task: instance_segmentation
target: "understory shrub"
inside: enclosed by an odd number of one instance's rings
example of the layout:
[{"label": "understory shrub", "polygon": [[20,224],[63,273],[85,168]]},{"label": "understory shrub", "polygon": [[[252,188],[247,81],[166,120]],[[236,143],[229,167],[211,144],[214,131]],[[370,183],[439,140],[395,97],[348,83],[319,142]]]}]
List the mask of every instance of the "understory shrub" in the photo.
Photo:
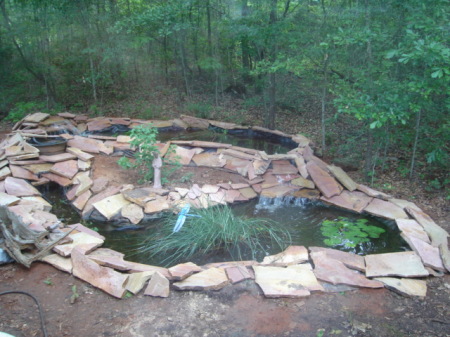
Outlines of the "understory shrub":
[{"label": "understory shrub", "polygon": [[291,237],[288,231],[273,221],[259,218],[249,218],[235,215],[230,207],[221,205],[204,209],[192,209],[187,217],[183,226],[179,232],[172,232],[177,221],[178,215],[172,212],[166,214],[156,228],[156,232],[144,240],[137,250],[147,252],[152,257],[163,255],[162,264],[169,265],[182,261],[188,261],[192,258],[212,253],[228,253],[234,260],[241,260],[245,258],[255,259],[264,257],[269,247],[284,249],[291,243]]}]

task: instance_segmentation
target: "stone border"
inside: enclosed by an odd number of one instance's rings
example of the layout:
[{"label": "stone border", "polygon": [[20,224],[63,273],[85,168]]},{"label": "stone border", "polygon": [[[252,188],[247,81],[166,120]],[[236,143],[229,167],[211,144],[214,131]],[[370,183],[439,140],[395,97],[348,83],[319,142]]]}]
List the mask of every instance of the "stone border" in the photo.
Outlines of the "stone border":
[{"label": "stone border", "polygon": [[[255,261],[215,264],[201,267],[184,264],[167,269],[124,261],[123,254],[99,248],[104,239],[78,223],[76,231],[69,235],[73,242],[55,247],[56,254],[43,259],[97,286],[117,297],[122,297],[127,285],[139,276],[157,289],[164,285],[164,294],[168,294],[169,280],[178,281],[171,286],[176,289],[217,289],[229,283],[255,277],[267,297],[292,296],[304,296],[315,290],[325,291],[316,278],[328,283],[370,287],[386,286],[407,293],[420,288],[419,295],[424,295],[422,280],[392,279],[387,276],[420,277],[450,271],[450,263],[447,240],[448,233],[412,202],[398,199],[355,182],[339,167],[327,164],[315,156],[306,137],[258,127],[249,127],[186,116],[168,121],[147,121],[125,118],[89,117],[65,113],[52,116],[42,113],[36,113],[26,117],[14,126],[12,135],[0,144],[0,205],[19,216],[32,230],[41,231],[57,222],[57,217],[50,213],[51,207],[40,195],[35,187],[52,181],[66,188],[66,197],[85,219],[100,213],[108,222],[121,217],[136,225],[146,217],[173,207],[180,207],[187,203],[197,208],[249,200],[259,196],[274,198],[289,196],[316,199],[347,210],[395,220],[403,237],[414,252],[367,255],[356,266],[345,261],[357,259],[354,255],[329,249],[310,248],[310,255],[304,247],[292,246],[286,251],[265,259],[261,265]],[[91,134],[86,137],[79,135],[85,131],[96,132],[118,125],[132,127],[150,122],[158,128],[188,128],[236,130],[251,130],[271,136],[283,137],[299,145],[286,154],[267,154],[262,151],[219,143],[199,141],[170,141],[158,145],[162,156],[166,156],[170,145],[175,146],[175,152],[183,165],[209,167],[237,173],[247,180],[245,184],[192,185],[190,189],[176,188],[169,190],[149,188],[135,188],[131,185],[109,186],[105,179],[92,180],[90,169],[96,154],[111,155],[116,152],[131,150],[129,136],[111,137]],[[41,155],[37,149],[25,141],[32,136],[44,136],[65,130],[61,136],[68,140],[66,153],[55,155]],[[111,284],[110,280],[99,280],[88,275],[106,273],[100,268],[107,268],[109,277],[118,280],[115,289],[105,289],[102,284]],[[118,270],[136,274],[124,275],[109,268]],[[176,277],[179,269],[190,272]],[[304,277],[310,281],[313,286],[305,285]],[[280,285],[290,284],[287,290]],[[355,269],[366,274],[355,274]],[[314,269],[308,262],[312,260]]]}]

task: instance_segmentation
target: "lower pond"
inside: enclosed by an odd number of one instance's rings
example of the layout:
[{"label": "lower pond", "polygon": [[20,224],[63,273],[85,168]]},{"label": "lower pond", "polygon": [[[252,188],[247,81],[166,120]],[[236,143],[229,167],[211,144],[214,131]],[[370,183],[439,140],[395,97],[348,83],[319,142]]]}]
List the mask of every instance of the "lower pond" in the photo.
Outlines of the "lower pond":
[{"label": "lower pond", "polygon": [[[410,249],[400,236],[397,228],[394,222],[367,215],[358,214],[342,210],[334,207],[330,207],[318,201],[300,198],[285,197],[273,199],[262,198],[232,206],[233,213],[238,216],[254,218],[261,218],[270,219],[280,224],[289,231],[294,245],[302,245],[307,247],[316,246],[333,248],[352,252],[363,255],[367,254],[396,252]],[[142,252],[141,247],[147,237],[154,235],[160,224],[159,219],[148,220],[138,227],[125,226],[119,227],[109,222],[86,222],[81,219],[79,214],[68,203],[64,202],[61,191],[56,189],[44,191],[45,196],[53,205],[52,212],[66,223],[70,224],[80,222],[92,228],[96,228],[100,234],[107,238],[103,247],[112,249],[124,253],[127,260],[154,265],[163,265],[164,256],[149,257],[148,252]],[[335,220],[341,217],[355,221],[359,219],[366,219],[368,225],[376,226],[385,230],[380,237],[361,244],[354,248],[350,248],[339,245],[332,247],[328,246],[323,242],[326,238],[321,231],[321,226],[324,220]],[[189,260],[200,265],[213,262],[231,261],[232,257],[228,253],[215,251],[209,255],[197,256]],[[267,255],[277,254],[280,248],[267,246],[265,251],[256,252],[259,262]],[[243,259],[252,259],[250,254]],[[187,220],[185,226],[190,225]]]}]

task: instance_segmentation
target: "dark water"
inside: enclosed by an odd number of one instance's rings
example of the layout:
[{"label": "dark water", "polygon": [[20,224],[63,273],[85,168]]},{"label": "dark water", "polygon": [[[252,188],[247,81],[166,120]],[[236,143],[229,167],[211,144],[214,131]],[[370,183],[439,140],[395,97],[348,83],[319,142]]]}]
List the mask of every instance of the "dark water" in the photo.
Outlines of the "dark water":
[{"label": "dark water", "polygon": [[[258,217],[271,219],[281,224],[290,231],[293,240],[292,244],[298,245],[327,247],[324,243],[320,228],[321,223],[325,220],[334,220],[340,216],[356,220],[363,218],[368,220],[368,224],[380,227],[386,230],[380,237],[353,249],[334,247],[341,250],[354,252],[358,254],[364,254],[396,252],[409,249],[401,237],[394,222],[367,215],[361,215],[326,206],[319,202],[315,202],[304,199],[285,198],[271,199],[262,199],[231,206],[236,215],[247,217]],[[58,189],[44,191],[46,196],[53,204],[53,212],[67,224],[80,222],[90,227],[96,227],[100,233],[106,237],[104,247],[113,249],[125,254],[127,260],[155,265],[160,265],[164,257],[150,258],[147,254],[139,253],[139,247],[146,237],[153,235],[159,223],[157,219],[146,222],[143,229],[135,230],[120,230],[110,223],[90,222],[85,222],[81,220],[79,215],[69,204],[64,202]],[[191,261],[200,264],[225,261],[233,258],[225,253],[206,256],[200,256]],[[267,247],[266,252],[259,252],[260,260],[266,255],[279,253],[274,247]]]}]

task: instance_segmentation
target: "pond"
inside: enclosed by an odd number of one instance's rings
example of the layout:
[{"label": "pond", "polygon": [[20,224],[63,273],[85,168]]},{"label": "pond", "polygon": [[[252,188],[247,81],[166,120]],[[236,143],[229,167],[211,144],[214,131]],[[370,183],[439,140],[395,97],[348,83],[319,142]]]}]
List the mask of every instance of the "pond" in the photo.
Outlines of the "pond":
[{"label": "pond", "polygon": [[[314,246],[327,247],[320,229],[323,220],[334,220],[341,216],[353,220],[366,219],[368,224],[383,228],[385,232],[378,238],[354,248],[334,247],[341,250],[354,252],[361,255],[394,252],[409,250],[407,245],[400,236],[397,227],[393,221],[386,220],[367,215],[358,214],[327,206],[319,201],[313,201],[308,199],[288,197],[272,199],[260,197],[259,199],[231,206],[233,211],[238,216],[270,219],[283,225],[290,233],[292,237],[292,244],[309,247]],[[123,228],[115,226],[111,223],[93,222],[86,223],[82,221],[78,213],[69,205],[62,200],[61,191],[55,188],[43,191],[45,196],[54,205],[52,212],[67,223],[76,223],[81,222],[88,226],[97,228],[99,233],[105,236],[106,240],[103,247],[110,248],[125,254],[127,260],[154,265],[163,266],[163,256],[152,258],[146,253],[142,253],[139,248],[147,237],[154,234],[160,223],[159,219],[149,220],[142,224],[142,228],[138,229]],[[226,253],[216,252],[210,255],[198,256],[190,261],[201,265],[213,262],[231,261],[232,257]],[[266,251],[256,252],[259,262],[267,255],[275,254],[279,252],[276,247],[266,246]],[[252,259],[249,254],[245,259]]]}]

